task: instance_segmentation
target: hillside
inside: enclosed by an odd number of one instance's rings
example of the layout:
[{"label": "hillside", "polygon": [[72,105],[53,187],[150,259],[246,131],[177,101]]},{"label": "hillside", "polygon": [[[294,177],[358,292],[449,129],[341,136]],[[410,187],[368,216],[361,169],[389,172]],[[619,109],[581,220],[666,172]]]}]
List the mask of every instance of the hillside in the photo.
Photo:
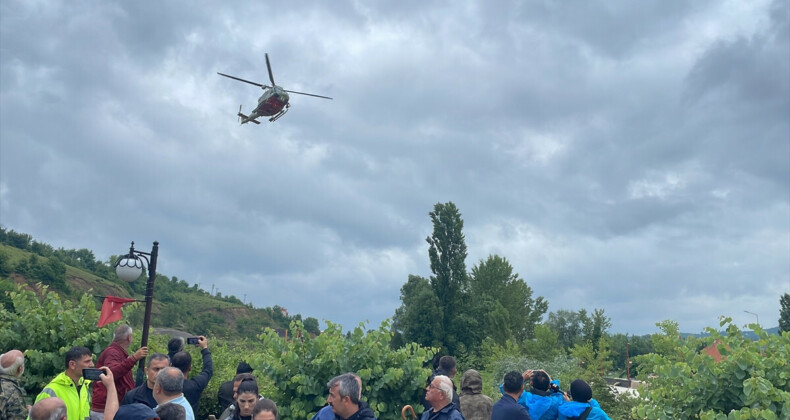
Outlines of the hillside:
[{"label": "hillside", "polygon": [[[36,241],[31,236],[0,227],[0,303],[7,306],[11,304],[4,292],[13,289],[15,285],[21,285],[32,290],[40,290],[34,286],[38,283],[44,284],[67,300],[77,300],[84,292],[96,296],[97,310],[102,303],[101,296],[110,295],[143,300],[146,284],[143,277],[132,283],[127,283],[117,278],[110,264],[96,260],[92,251],[85,249],[76,250],[54,249],[50,246]],[[301,319],[301,315],[288,316],[279,306],[257,308],[243,302],[234,296],[222,296],[218,291],[214,296],[206,291],[177,278],[157,273],[152,310],[152,327],[172,328],[196,334],[230,338],[257,335],[266,327],[287,328],[292,319]],[[144,303],[134,303],[124,307],[124,314],[133,325],[142,325]],[[305,324],[313,333],[318,333],[318,321],[314,318],[306,318]]]}]

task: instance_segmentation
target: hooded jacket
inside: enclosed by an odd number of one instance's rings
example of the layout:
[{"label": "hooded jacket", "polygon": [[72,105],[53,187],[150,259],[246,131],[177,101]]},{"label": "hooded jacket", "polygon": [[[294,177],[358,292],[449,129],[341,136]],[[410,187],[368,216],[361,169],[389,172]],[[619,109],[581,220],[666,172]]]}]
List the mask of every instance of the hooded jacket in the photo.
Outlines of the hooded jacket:
[{"label": "hooded jacket", "polygon": [[473,369],[465,371],[462,377],[461,384],[460,406],[465,420],[490,420],[492,411],[493,400],[486,395],[482,394],[482,378],[479,372]]},{"label": "hooded jacket", "polygon": [[600,406],[596,400],[593,399],[586,403],[574,401],[566,402],[558,407],[559,415],[559,420],[569,420],[574,419],[581,415],[588,407],[592,407],[592,409],[588,415],[587,420],[611,420],[609,416],[600,408]]},{"label": "hooded jacket", "polygon": [[533,388],[529,391],[524,391],[518,401],[522,405],[528,409],[531,417],[535,420],[556,420],[558,417],[558,407],[565,402],[561,393],[553,393],[549,391],[544,391]]},{"label": "hooded jacket", "polygon": [[90,391],[89,386],[92,382],[81,377],[76,385],[72,379],[62,372],[51,381],[37,396],[35,402],[51,397],[58,397],[65,403],[67,410],[67,420],[84,420],[90,417],[90,406],[89,397]]}]

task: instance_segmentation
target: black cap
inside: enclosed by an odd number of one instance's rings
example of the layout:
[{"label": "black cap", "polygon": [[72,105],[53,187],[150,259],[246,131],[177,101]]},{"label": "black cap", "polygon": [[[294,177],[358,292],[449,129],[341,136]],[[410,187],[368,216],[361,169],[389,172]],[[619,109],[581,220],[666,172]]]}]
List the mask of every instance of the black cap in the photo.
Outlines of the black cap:
[{"label": "black cap", "polygon": [[143,420],[158,419],[158,415],[152,408],[140,403],[122,405],[117,411],[114,419],[125,420]]},{"label": "black cap", "polygon": [[570,386],[570,392],[572,397],[574,401],[581,402],[589,402],[592,398],[592,391],[590,386],[583,380],[577,379],[572,382]]},{"label": "black cap", "polygon": [[239,363],[239,364],[236,371],[236,374],[247,373],[253,373],[253,368],[245,361],[243,361]]}]

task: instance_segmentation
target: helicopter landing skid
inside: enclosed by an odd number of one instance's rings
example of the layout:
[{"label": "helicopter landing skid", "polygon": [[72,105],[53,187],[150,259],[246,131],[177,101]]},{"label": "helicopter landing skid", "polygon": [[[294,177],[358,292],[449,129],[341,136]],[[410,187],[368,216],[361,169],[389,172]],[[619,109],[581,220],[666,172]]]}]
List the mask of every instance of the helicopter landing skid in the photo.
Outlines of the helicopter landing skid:
[{"label": "helicopter landing skid", "polygon": [[286,104],[285,108],[281,111],[270,118],[269,119],[270,122],[273,122],[277,120],[283,116],[289,110],[290,106],[290,104]]}]

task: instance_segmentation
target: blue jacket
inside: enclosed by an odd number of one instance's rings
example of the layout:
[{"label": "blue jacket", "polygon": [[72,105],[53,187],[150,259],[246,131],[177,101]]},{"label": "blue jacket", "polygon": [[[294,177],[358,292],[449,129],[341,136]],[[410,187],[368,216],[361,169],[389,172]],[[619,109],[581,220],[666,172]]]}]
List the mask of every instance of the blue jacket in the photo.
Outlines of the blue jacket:
[{"label": "blue jacket", "polygon": [[[556,420],[558,417],[558,407],[565,402],[562,392],[545,392],[538,390],[532,390],[528,391],[524,390],[517,402],[521,405],[527,408],[532,420]],[[559,380],[552,380],[551,383],[556,385],[559,389]],[[500,392],[504,395],[503,385],[500,383]]]},{"label": "blue jacket", "polygon": [[524,391],[517,402],[527,408],[533,420],[556,420],[558,417],[558,407],[565,402],[561,393],[546,393],[541,395],[540,391],[533,392],[529,391]]},{"label": "blue jacket", "polygon": [[322,408],[313,416],[312,420],[332,420],[336,417],[330,405],[327,404]]},{"label": "blue jacket", "polygon": [[493,406],[492,411],[491,420],[532,420],[526,408],[518,403],[516,401],[512,396],[505,394]]},{"label": "blue jacket", "polygon": [[573,401],[566,402],[558,408],[559,414],[559,420],[564,420],[573,419],[581,415],[588,407],[593,407],[586,420],[611,420],[609,416],[602,410],[596,400],[592,399],[589,403],[584,403]]}]

